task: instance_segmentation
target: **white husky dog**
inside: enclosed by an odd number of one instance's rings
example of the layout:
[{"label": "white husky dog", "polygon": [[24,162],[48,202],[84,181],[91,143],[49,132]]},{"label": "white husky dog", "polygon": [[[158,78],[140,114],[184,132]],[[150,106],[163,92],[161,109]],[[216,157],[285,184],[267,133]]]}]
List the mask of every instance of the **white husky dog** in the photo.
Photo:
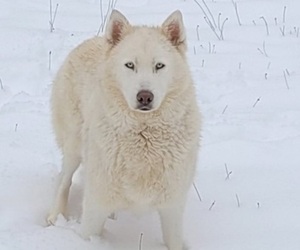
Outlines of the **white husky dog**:
[{"label": "white husky dog", "polygon": [[53,123],[57,141],[63,153],[63,165],[59,184],[53,208],[47,219],[48,223],[54,224],[59,214],[66,215],[67,202],[73,174],[82,162],[85,172],[83,207],[81,222],[81,234],[85,239],[92,235],[101,235],[106,218],[113,212],[125,209],[156,209],[160,215],[164,241],[170,250],[183,250],[183,215],[187,194],[194,177],[199,142],[200,116],[196,100],[194,87],[186,60],[186,39],[181,13],[177,10],[169,16],[160,27],[132,26],[120,12],[113,10],[107,25],[104,37],[96,37],[84,42],[71,52],[59,71],[53,85],[52,101]]}]

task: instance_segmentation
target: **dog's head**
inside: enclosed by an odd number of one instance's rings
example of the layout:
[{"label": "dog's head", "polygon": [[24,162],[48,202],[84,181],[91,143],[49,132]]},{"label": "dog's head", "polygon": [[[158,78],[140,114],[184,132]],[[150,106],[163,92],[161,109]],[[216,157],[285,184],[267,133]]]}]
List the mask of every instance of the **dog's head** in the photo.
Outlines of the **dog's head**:
[{"label": "dog's head", "polygon": [[163,23],[160,27],[131,26],[128,21],[119,11],[113,10],[110,19],[107,24],[105,36],[108,42],[111,47],[108,58],[109,62],[108,64],[110,73],[114,77],[116,85],[123,95],[130,109],[140,112],[150,112],[156,110],[160,107],[167,95],[175,89],[183,86],[178,86],[178,82],[182,77],[182,72],[186,72],[184,60],[186,47],[185,34],[182,18],[180,11],[173,12]]}]

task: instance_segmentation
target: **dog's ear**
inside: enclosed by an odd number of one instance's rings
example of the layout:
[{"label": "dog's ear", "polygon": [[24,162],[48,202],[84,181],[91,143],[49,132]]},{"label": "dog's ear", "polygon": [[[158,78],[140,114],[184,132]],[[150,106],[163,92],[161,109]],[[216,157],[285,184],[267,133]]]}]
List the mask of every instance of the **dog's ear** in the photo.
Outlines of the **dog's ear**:
[{"label": "dog's ear", "polygon": [[185,30],[183,22],[182,13],[178,10],[174,12],[163,22],[162,26],[162,30],[172,44],[173,46],[177,47],[180,51],[184,52],[186,49],[186,41]]},{"label": "dog's ear", "polygon": [[113,45],[116,45],[122,38],[125,32],[130,26],[129,22],[128,21],[124,15],[120,12],[116,10],[113,10],[111,14],[108,22],[106,26],[105,34],[107,41]]}]

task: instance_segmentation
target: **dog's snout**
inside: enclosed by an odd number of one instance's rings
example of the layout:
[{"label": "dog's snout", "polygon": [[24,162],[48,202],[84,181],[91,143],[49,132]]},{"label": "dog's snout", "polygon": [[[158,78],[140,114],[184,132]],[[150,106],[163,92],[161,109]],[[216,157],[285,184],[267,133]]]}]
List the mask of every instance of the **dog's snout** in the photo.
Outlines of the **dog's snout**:
[{"label": "dog's snout", "polygon": [[138,92],[137,97],[137,101],[144,106],[147,106],[148,105],[153,101],[154,97],[153,93],[147,90],[140,90],[142,91]]}]

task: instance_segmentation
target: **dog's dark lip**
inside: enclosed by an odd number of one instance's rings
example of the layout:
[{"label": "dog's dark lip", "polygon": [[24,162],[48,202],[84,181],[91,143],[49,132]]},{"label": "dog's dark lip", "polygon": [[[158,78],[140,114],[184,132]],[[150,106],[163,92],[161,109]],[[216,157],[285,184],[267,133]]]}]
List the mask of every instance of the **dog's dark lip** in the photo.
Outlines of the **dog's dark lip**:
[{"label": "dog's dark lip", "polygon": [[143,106],[136,108],[140,111],[147,112],[147,111],[151,111],[152,108],[147,106]]},{"label": "dog's dark lip", "polygon": [[148,108],[141,108],[140,110],[144,112],[150,111],[152,109]]}]

